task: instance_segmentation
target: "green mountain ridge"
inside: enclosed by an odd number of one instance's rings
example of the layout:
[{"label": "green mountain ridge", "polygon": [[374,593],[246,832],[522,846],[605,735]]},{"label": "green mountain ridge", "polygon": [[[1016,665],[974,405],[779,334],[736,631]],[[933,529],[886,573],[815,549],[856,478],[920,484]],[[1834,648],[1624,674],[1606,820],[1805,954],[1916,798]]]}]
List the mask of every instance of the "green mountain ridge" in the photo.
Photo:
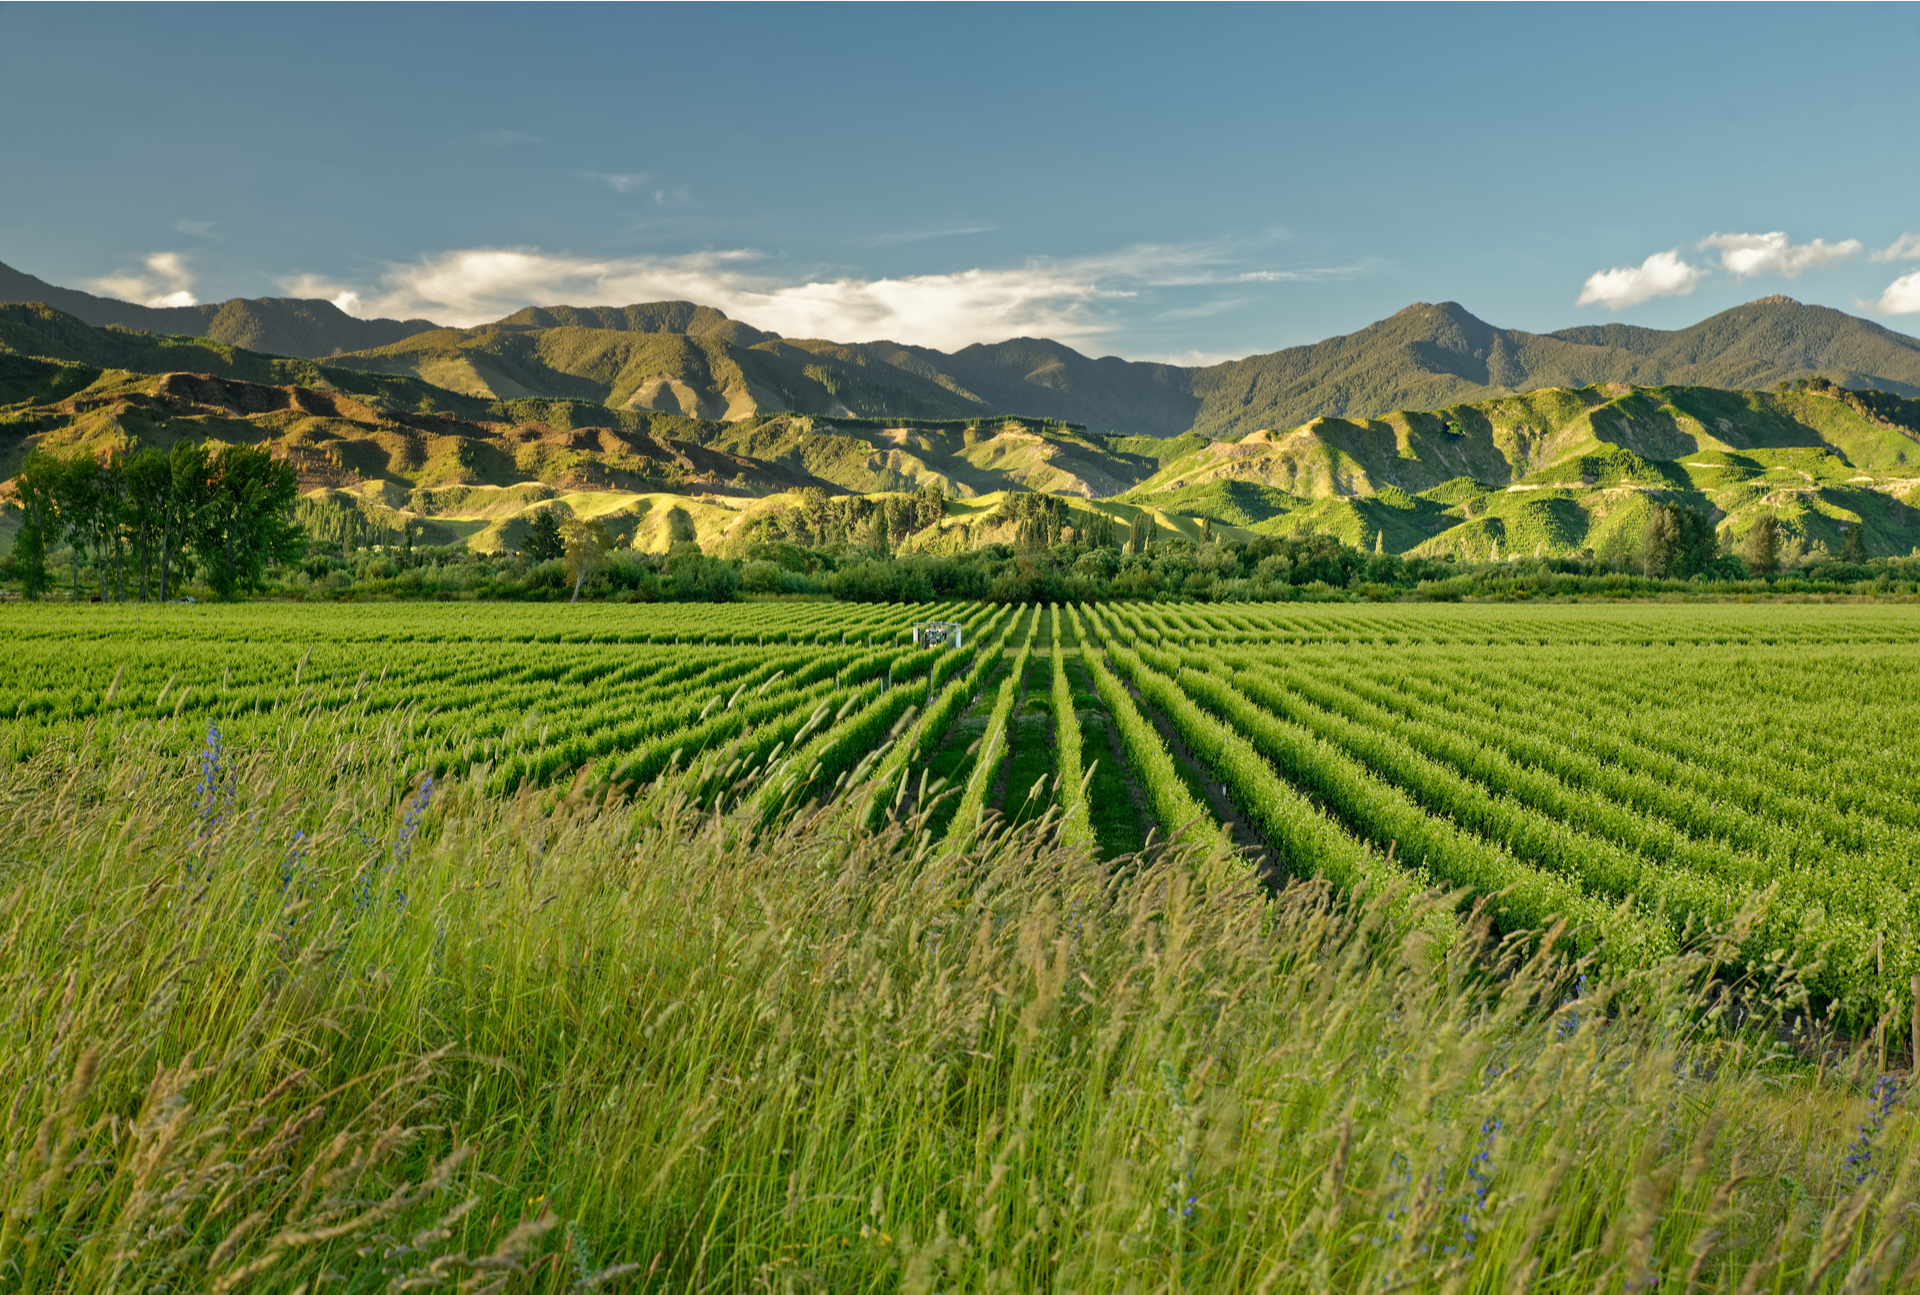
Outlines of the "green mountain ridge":
[{"label": "green mountain ridge", "polygon": [[1920,341],[1852,315],[1775,295],[1737,306],[1684,329],[1661,330],[1616,323],[1534,334],[1487,324],[1456,303],[1418,303],[1352,334],[1199,368],[1087,356],[1054,340],[1024,337],[947,352],[907,344],[782,338],[694,302],[530,307],[475,329],[447,329],[426,321],[354,320],[329,302],[269,299],[157,310],[60,289],[0,265],[0,301],[42,301],[87,323],[203,337],[235,346],[425,381],[483,399],[562,398],[725,421],[780,412],[874,418],[1039,417],[1118,435],[1234,437],[1326,417],[1366,417],[1488,399],[1530,390],[1608,382],[1759,390],[1815,375],[1844,386],[1920,397]]},{"label": "green mountain ridge", "polygon": [[0,303],[44,303],[96,327],[117,327],[160,334],[204,338],[265,353],[312,359],[383,345],[438,326],[426,320],[358,319],[324,299],[288,298],[231,299],[225,302],[173,307],[144,306],[52,285],[0,263]]},{"label": "green mountain ridge", "polygon": [[728,420],[783,411],[871,417],[939,418],[1012,414],[1053,418],[1120,435],[1233,437],[1325,417],[1359,417],[1494,398],[1523,391],[1606,382],[1758,389],[1815,375],[1845,386],[1920,396],[1920,342],[1839,311],[1773,296],[1673,332],[1613,325],[1540,335],[1488,326],[1454,303],[1418,304],[1353,335],[1199,369],[1085,356],[1054,341],[1024,338],[947,353],[886,342],[852,344],[724,332],[718,311],[696,323],[690,302],[624,308],[671,319],[678,331],[645,333],[598,327],[612,315],[569,308],[520,312],[514,323],[420,334],[376,350],[334,357],[338,365],[414,375],[476,395],[551,395]]},{"label": "green mountain ridge", "polygon": [[[1363,547],[1438,555],[1600,552],[1627,542],[1656,500],[1697,507],[1732,540],[1765,514],[1777,519],[1790,546],[1838,548],[1856,530],[1872,555],[1905,554],[1920,544],[1920,400],[1813,379],[1772,391],[1613,382],[1551,387],[1368,417],[1319,416],[1296,426],[1224,436],[1116,437],[1057,421],[983,414],[977,392],[890,360],[885,349],[769,338],[742,348],[719,313],[661,312],[685,333],[580,326],[566,318],[654,325],[660,316],[531,315],[517,324],[425,333],[374,353],[387,370],[267,356],[215,341],[94,328],[47,306],[0,306],[0,477],[12,474],[29,449],[100,455],[184,437],[264,444],[294,461],[310,496],[359,499],[445,521],[444,542],[498,543],[515,516],[554,498],[579,511],[685,510],[702,534],[726,534],[782,508],[793,490],[875,494],[938,489],[968,521],[957,542],[984,542],[977,502],[1011,491],[1064,495],[1125,521],[1143,509],[1171,534],[1205,538],[1208,526],[1277,534],[1321,530]],[[490,384],[466,392],[433,383],[433,364],[462,364]],[[891,401],[935,408],[937,415],[857,416],[846,407]],[[1629,337],[1626,344],[1656,358],[1672,339]],[[726,394],[727,406],[699,405],[702,390]],[[788,406],[761,412],[775,392]],[[632,532],[651,544],[659,529]]]},{"label": "green mountain ridge", "polygon": [[1268,533],[1323,530],[1361,547],[1485,558],[1496,552],[1559,555],[1631,541],[1653,501],[1673,501],[1698,509],[1733,539],[1762,515],[1773,515],[1792,542],[1838,550],[1847,532],[1857,526],[1871,555],[1907,554],[1920,539],[1920,400],[1813,385],[1775,393],[1614,383],[1549,389],[1373,419],[1319,418],[1293,429],[1218,440],[1171,462],[1120,499]]},{"label": "green mountain ridge", "polygon": [[1669,331],[1614,324],[1535,334],[1489,326],[1455,303],[1417,304],[1354,334],[1198,370],[1193,385],[1202,398],[1192,430],[1211,436],[1230,436],[1269,427],[1294,426],[1317,417],[1367,416],[1396,409],[1430,408],[1547,387],[1576,387],[1605,382],[1756,390],[1815,375],[1848,387],[1869,387],[1920,397],[1920,341],[1842,312],[1773,295],[1733,308],[1685,329]]}]

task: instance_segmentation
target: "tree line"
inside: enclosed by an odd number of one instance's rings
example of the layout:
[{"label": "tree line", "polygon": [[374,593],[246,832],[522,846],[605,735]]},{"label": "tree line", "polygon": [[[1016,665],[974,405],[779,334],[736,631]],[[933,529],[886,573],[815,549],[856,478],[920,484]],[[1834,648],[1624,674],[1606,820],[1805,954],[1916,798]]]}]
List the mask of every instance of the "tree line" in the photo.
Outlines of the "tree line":
[{"label": "tree line", "polygon": [[23,518],[11,557],[26,596],[38,598],[53,586],[47,558],[63,542],[70,546],[73,596],[80,599],[82,557],[91,557],[101,601],[168,599],[181,564],[192,563],[215,594],[224,600],[260,588],[266,567],[301,556],[305,540],[292,518],[298,483],[291,465],[256,447],[179,441],[169,451],[151,447],[102,459],[83,454],[66,460],[36,449],[15,480],[13,505]]},{"label": "tree line", "polygon": [[939,486],[927,486],[910,494],[874,498],[861,495],[830,496],[823,488],[810,487],[799,490],[797,505],[755,523],[753,540],[819,547],[850,543],[861,544],[883,554],[908,537],[941,520],[946,514],[945,494]]}]

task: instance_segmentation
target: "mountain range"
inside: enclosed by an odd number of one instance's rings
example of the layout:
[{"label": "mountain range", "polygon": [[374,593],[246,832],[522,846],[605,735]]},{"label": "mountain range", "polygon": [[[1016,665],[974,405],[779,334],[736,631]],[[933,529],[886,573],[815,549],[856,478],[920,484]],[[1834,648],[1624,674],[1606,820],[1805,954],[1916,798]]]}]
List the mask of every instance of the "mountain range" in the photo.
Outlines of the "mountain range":
[{"label": "mountain range", "polygon": [[1834,309],[1774,296],[1737,306],[1683,330],[1659,330],[1621,324],[1581,326],[1541,335],[1487,324],[1456,303],[1416,304],[1352,334],[1200,368],[1088,356],[1050,339],[1019,338],[947,352],[905,344],[782,338],[692,302],[663,302],[617,307],[535,306],[477,328],[446,329],[424,320],[359,320],[320,299],[237,299],[217,305],[161,308],[134,305],[55,287],[0,264],[0,301],[44,302],[86,323],[204,338],[257,352],[326,361],[333,367],[414,378],[479,399],[560,398],[725,422],[781,411],[844,417],[947,419],[1012,415],[1048,418],[1118,435],[1235,437],[1324,417],[1363,417],[1597,382],[1760,389],[1814,375],[1845,386],[1920,397],[1920,341]]},{"label": "mountain range", "polygon": [[330,300],[295,298],[232,299],[225,302],[168,307],[146,306],[52,285],[0,263],[0,303],[44,303],[96,327],[110,326],[167,335],[200,337],[270,354],[315,359],[348,351],[382,346],[413,334],[438,328],[431,320],[363,320],[347,314]]},{"label": "mountain range", "polygon": [[[694,303],[530,308],[478,329],[424,328],[383,344],[317,358],[267,354],[220,338],[94,326],[49,304],[0,304],[0,480],[31,450],[102,454],[188,438],[265,444],[297,466],[308,509],[347,509],[389,528],[410,519],[426,542],[494,549],[511,544],[531,510],[556,507],[608,519],[624,543],[663,546],[680,517],[724,551],[793,504],[795,490],[871,493],[939,488],[949,516],[924,542],[968,545],[1000,538],[1001,492],[1035,491],[1184,536],[1315,529],[1385,551],[1472,554],[1601,550],[1629,542],[1654,499],[1684,500],[1731,535],[1772,514],[1792,545],[1836,547],[1856,529],[1874,554],[1909,552],[1920,540],[1920,399],[1920,343],[1840,312],[1767,297],[1674,333],[1616,325],[1541,335],[1495,329],[1453,304],[1417,305],[1351,336],[1203,369],[1089,358],[1053,341],[1021,339],[944,354],[924,347],[783,339]],[[209,306],[200,323],[283,303]]]},{"label": "mountain range", "polygon": [[[1216,437],[1104,437],[1068,423],[1001,417],[875,419],[779,411],[722,420],[579,399],[482,397],[436,386],[413,373],[370,372],[318,361],[267,356],[208,340],[99,329],[40,304],[0,306],[0,478],[11,475],[29,450],[100,455],[187,439],[264,444],[297,467],[307,510],[348,511],[390,531],[406,519],[425,542],[493,549],[512,545],[533,509],[556,508],[606,519],[621,542],[660,548],[687,521],[703,542],[731,552],[796,502],[795,490],[878,493],[937,488],[947,497],[947,518],[920,543],[970,545],[1011,536],[997,505],[1008,491],[1063,495],[1078,518],[1091,509],[1185,537],[1320,530],[1367,547],[1438,554],[1599,551],[1630,544],[1654,499],[1677,499],[1702,510],[1731,535],[1772,514],[1793,545],[1837,547],[1857,527],[1871,554],[1908,553],[1920,540],[1920,401],[1813,380],[1776,392],[1617,382],[1558,387],[1373,417],[1318,417],[1294,428]],[[711,335],[626,332],[529,319],[522,333],[549,346],[568,333],[624,335],[642,346],[713,341]]]}]

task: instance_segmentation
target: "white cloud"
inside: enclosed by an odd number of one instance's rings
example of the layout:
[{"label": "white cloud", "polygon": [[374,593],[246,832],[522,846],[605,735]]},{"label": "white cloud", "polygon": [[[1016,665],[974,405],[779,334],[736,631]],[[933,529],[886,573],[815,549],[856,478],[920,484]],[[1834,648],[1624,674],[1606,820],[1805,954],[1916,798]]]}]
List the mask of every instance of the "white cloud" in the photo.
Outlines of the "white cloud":
[{"label": "white cloud", "polygon": [[530,304],[619,304],[682,298],[715,305],[735,317],[789,336],[858,341],[886,338],[948,348],[1025,333],[1076,339],[1104,331],[1090,304],[1123,293],[1076,267],[1035,264],[1011,270],[969,270],[954,274],[863,280],[849,277],[786,284],[749,271],[753,253],[736,251],[667,258],[588,259],[546,254],[534,249],[482,249],[447,252],[386,273],[382,292],[367,305],[382,314],[424,314],[466,326],[488,321]]},{"label": "white cloud", "polygon": [[1722,268],[1740,277],[1771,275],[1794,278],[1806,270],[1830,266],[1851,258],[1863,249],[1859,240],[1849,239],[1833,245],[1817,238],[1806,244],[1792,244],[1785,232],[1776,231],[1764,234],[1714,234],[1698,243],[1699,248],[1720,248]]},{"label": "white cloud", "polygon": [[180,307],[200,304],[191,290],[193,277],[182,254],[175,252],[157,252],[144,257],[145,272],[125,271],[87,281],[87,286],[105,295],[154,307]]},{"label": "white cloud", "polygon": [[1920,259],[1920,232],[1905,233],[1887,247],[1873,252],[1870,259],[1876,262],[1887,262],[1901,260]]},{"label": "white cloud", "polygon": [[1920,313],[1920,271],[1899,278],[1889,285],[1873,308],[1886,314],[1909,314]]},{"label": "white cloud", "polygon": [[210,237],[219,222],[213,221],[198,221],[182,220],[175,223],[176,232],[199,237]]},{"label": "white cloud", "polygon": [[575,173],[575,178],[592,185],[606,188],[623,195],[638,189],[652,177],[645,173],[612,173],[583,171]]},{"label": "white cloud", "polygon": [[366,314],[362,294],[357,290],[326,277],[308,274],[280,278],[276,283],[289,297],[326,300],[347,314],[361,317]]},{"label": "white cloud", "polygon": [[456,249],[387,268],[377,284],[352,284],[310,275],[280,280],[282,288],[296,295],[328,297],[357,316],[427,317],[461,328],[488,322],[530,305],[616,305],[681,298],[718,307],[736,319],[789,336],[858,341],[885,339],[949,349],[1030,334],[1078,344],[1117,329],[1113,305],[1156,288],[1306,280],[1366,273],[1370,265],[1242,272],[1247,248],[1230,240],[1196,244],[1142,245],[1096,256],[1065,260],[1036,259],[1014,267],[968,269],[950,273],[873,278],[770,273],[758,252],[738,249],[667,257],[592,258],[551,253],[528,247]]},{"label": "white cloud", "polygon": [[1586,280],[1577,305],[1599,304],[1616,311],[1659,297],[1688,295],[1693,291],[1708,272],[1683,260],[1676,249],[1651,255],[1639,266],[1618,267],[1593,274]]}]

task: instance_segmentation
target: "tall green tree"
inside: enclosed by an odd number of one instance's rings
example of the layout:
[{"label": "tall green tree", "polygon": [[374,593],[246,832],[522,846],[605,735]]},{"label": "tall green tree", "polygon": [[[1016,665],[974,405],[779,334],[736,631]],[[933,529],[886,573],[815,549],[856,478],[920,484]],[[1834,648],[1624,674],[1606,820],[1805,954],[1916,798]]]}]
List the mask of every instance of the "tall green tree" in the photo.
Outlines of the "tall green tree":
[{"label": "tall green tree", "polygon": [[89,455],[82,455],[64,461],[54,479],[55,514],[60,537],[72,547],[73,599],[80,600],[80,569],[85,550],[94,533],[96,517],[100,509],[100,464]]},{"label": "tall green tree", "polygon": [[65,463],[37,448],[28,455],[20,473],[15,477],[13,506],[22,513],[22,526],[16,537],[13,554],[16,569],[20,574],[26,596],[35,599],[41,598],[48,586],[46,556],[49,542],[59,536],[58,500]]},{"label": "tall green tree", "polygon": [[1144,509],[1137,510],[1130,524],[1127,551],[1136,555],[1146,552],[1151,540],[1151,523]]},{"label": "tall green tree", "polygon": [[290,518],[297,495],[297,479],[290,464],[274,459],[269,452],[248,445],[224,446],[209,457],[206,501],[194,539],[196,554],[217,597],[227,601],[243,591],[258,588],[266,565],[298,557],[303,547],[302,535]]},{"label": "tall green tree", "polygon": [[1678,530],[1673,510],[1666,504],[1653,503],[1641,530],[1640,553],[1644,574],[1651,578],[1663,578],[1671,572],[1679,542]]},{"label": "tall green tree", "polygon": [[530,519],[526,533],[519,547],[522,554],[535,561],[545,561],[564,556],[565,544],[561,537],[559,521],[554,511],[545,508]]},{"label": "tall green tree", "polygon": [[1868,559],[1864,542],[1864,524],[1857,523],[1847,530],[1840,557],[1842,561],[1850,563],[1865,563]]},{"label": "tall green tree", "polygon": [[150,446],[127,458],[119,467],[124,479],[125,523],[138,574],[138,598],[144,603],[152,595],[152,577],[160,542],[162,523],[171,482],[171,474],[167,454]]},{"label": "tall green tree", "polygon": [[599,570],[611,545],[611,538],[601,521],[573,518],[561,527],[566,565],[575,578],[571,602],[577,602],[585,581]]},{"label": "tall green tree", "polygon": [[1763,514],[1749,528],[1741,543],[1741,555],[1750,571],[1757,575],[1768,575],[1778,570],[1780,565],[1779,554],[1780,549],[1778,521],[1773,514]]},{"label": "tall green tree", "polygon": [[1705,569],[1718,554],[1718,536],[1708,517],[1694,509],[1673,503],[1656,502],[1651,505],[1641,533],[1641,557],[1645,574],[1654,578],[1687,578]]},{"label": "tall green tree", "polygon": [[209,454],[204,446],[184,441],[176,443],[166,457],[167,473],[159,520],[159,597],[162,602],[168,599],[171,586],[172,565],[177,556],[189,550],[199,533],[210,499]]},{"label": "tall green tree", "polygon": [[1719,554],[1719,539],[1717,531],[1707,515],[1693,508],[1671,505],[1675,508],[1678,539],[1675,575],[1688,578],[1707,569]]},{"label": "tall green tree", "polygon": [[91,546],[94,552],[100,600],[104,602],[124,600],[123,534],[127,509],[124,456],[118,456],[101,465],[95,477],[95,506],[92,518]]}]

